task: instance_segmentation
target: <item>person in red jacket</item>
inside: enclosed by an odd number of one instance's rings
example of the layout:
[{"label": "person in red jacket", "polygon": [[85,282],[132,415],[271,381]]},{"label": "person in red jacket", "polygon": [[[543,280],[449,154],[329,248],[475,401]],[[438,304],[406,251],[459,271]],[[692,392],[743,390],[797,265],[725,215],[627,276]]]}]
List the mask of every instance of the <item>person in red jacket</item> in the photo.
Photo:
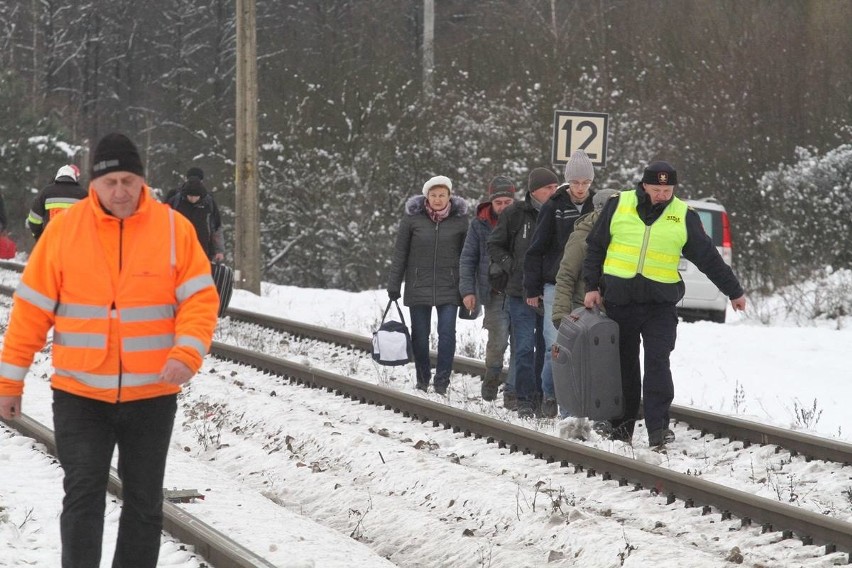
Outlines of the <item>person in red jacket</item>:
[{"label": "person in red jacket", "polygon": [[114,446],[119,447],[118,472],[123,484],[123,501],[113,566],[155,567],[159,555],[165,464],[181,385],[190,380],[199,368],[212,340],[218,303],[208,261],[189,222],[153,198],[145,182],[142,161],[134,144],[125,135],[112,133],[100,140],[93,154],[88,198],[75,204],[50,222],[33,250],[14,295],[13,306],[0,357],[0,417],[8,421],[20,416],[24,379],[36,353],[44,346],[48,331],[53,327],[53,417],[58,458],[65,474],[63,508],[60,520],[63,568],[100,566],[107,480]]}]

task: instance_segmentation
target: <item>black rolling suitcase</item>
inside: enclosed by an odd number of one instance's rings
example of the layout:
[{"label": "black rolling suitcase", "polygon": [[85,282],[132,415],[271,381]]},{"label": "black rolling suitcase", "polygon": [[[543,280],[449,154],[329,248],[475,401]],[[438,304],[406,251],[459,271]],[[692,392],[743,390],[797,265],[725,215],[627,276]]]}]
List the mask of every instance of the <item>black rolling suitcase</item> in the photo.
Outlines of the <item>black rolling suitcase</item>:
[{"label": "black rolling suitcase", "polygon": [[234,274],[232,269],[227,265],[220,263],[211,263],[211,273],[220,300],[218,312],[218,317],[223,317],[230,301],[233,290],[234,282]]},{"label": "black rolling suitcase", "polygon": [[593,420],[611,420],[623,417],[624,409],[620,364],[618,324],[597,309],[578,308],[564,318],[559,328],[555,348],[555,357],[552,363],[553,380],[558,404],[573,417],[587,417]]}]

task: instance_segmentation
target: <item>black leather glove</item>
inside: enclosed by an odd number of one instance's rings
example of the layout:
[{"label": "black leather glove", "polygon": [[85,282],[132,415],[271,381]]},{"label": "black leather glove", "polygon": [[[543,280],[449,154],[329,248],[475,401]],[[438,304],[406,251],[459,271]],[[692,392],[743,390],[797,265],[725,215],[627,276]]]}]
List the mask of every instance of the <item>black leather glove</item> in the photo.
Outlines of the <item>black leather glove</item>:
[{"label": "black leather glove", "polygon": [[387,294],[389,298],[389,300],[394,301],[398,300],[401,296],[399,292],[400,291],[387,290]]},{"label": "black leather glove", "polygon": [[489,266],[488,279],[492,290],[496,292],[504,292],[508,284],[509,278],[509,274],[500,263],[492,261]]}]

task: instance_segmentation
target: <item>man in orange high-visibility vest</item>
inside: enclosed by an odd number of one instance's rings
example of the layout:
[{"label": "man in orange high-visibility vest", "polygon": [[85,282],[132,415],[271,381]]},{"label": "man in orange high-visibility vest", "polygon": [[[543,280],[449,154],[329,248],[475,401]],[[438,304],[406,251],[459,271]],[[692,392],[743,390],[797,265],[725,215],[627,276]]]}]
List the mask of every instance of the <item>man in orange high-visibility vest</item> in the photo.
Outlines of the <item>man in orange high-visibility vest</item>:
[{"label": "man in orange high-visibility vest", "polygon": [[93,154],[88,196],[51,221],[35,246],[17,288],[0,359],[0,417],[8,421],[20,416],[24,379],[36,353],[44,346],[48,331],[53,327],[53,408],[57,454],[65,474],[63,509],[60,520],[63,567],[100,567],[106,488],[112,453],[117,444],[119,473],[123,484],[123,502],[113,566],[155,567],[159,553],[165,464],[181,385],[193,378],[209,348],[217,318],[218,297],[210,274],[210,266],[189,222],[153,198],[145,181],[141,158],[134,144],[125,135],[112,133],[100,140]]}]

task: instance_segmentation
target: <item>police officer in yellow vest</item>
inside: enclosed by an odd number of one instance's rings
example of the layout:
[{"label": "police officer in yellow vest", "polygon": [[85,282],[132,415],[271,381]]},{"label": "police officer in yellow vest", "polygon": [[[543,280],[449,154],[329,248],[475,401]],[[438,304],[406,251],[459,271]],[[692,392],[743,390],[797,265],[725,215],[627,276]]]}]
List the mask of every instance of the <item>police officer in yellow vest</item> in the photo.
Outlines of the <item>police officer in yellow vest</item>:
[{"label": "police officer in yellow vest", "polygon": [[[677,320],[676,305],[684,294],[684,285],[677,270],[681,254],[696,265],[729,298],[734,310],[745,310],[746,301],[742,287],[705,232],[698,214],[673,194],[678,174],[668,162],[656,161],[647,166],[635,190],[623,192],[608,201],[587,239],[588,251],[584,264],[584,277],[587,292],[584,301],[586,307],[604,304],[607,315],[619,324],[621,366],[625,405],[625,417],[613,422],[613,439],[631,442],[642,394],[644,398],[644,416],[651,447],[661,446],[674,440],[674,434],[669,427],[669,411],[674,393],[669,357],[675,345]],[[644,340],[644,387],[642,381],[639,352]]]}]

